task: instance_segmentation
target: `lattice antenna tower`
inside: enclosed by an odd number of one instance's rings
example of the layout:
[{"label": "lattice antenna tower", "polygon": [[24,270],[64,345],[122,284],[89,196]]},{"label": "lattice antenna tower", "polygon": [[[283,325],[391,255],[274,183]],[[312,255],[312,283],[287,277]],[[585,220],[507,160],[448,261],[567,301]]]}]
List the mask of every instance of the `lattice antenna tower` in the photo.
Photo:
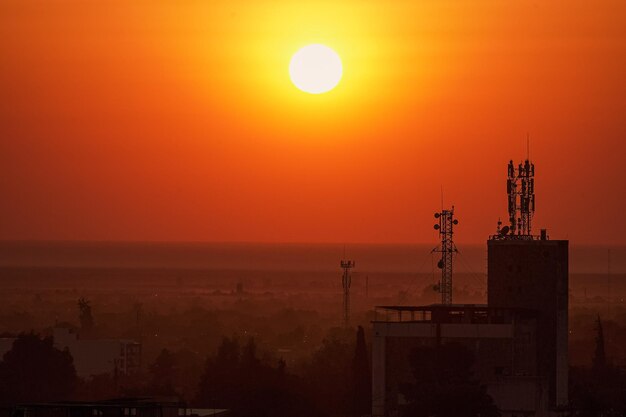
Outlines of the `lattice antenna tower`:
[{"label": "lattice antenna tower", "polygon": [[440,221],[433,226],[439,233],[441,240],[441,244],[434,248],[432,252],[437,252],[441,253],[441,258],[438,263],[438,267],[442,270],[441,279],[437,287],[441,295],[441,301],[443,305],[452,305],[452,286],[453,264],[453,254],[458,252],[453,240],[453,227],[459,223],[454,217],[454,206],[449,210],[442,210],[433,216]]},{"label": "lattice antenna tower", "polygon": [[507,232],[511,235],[515,235],[527,237],[532,236],[532,221],[535,210],[535,189],[534,184],[535,166],[527,158],[523,163],[519,163],[516,168],[511,160],[508,165],[507,193],[508,197],[509,229]]},{"label": "lattice antenna tower", "polygon": [[350,297],[351,275],[351,269],[355,267],[355,262],[351,260],[341,260],[340,264],[343,271],[342,277],[343,297],[343,323],[346,328],[349,326],[350,318]]}]

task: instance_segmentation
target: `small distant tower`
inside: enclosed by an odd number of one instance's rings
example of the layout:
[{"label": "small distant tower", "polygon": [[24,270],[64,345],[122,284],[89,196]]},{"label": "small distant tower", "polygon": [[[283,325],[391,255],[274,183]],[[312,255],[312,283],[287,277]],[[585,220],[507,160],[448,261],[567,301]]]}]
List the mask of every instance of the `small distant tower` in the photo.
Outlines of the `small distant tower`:
[{"label": "small distant tower", "polygon": [[535,210],[535,203],[534,180],[535,168],[533,163],[526,159],[523,164],[521,162],[516,168],[511,160],[508,165],[507,194],[508,193],[509,232],[511,236],[517,235],[521,237],[531,237],[532,220]]},{"label": "small distant tower", "polygon": [[350,317],[350,298],[351,274],[350,270],[355,266],[355,262],[351,260],[341,260],[340,264],[343,271],[342,279],[343,295],[343,319],[344,327],[348,328]]},{"label": "small distant tower", "polygon": [[453,254],[458,251],[453,241],[453,226],[458,224],[458,220],[454,219],[454,206],[449,210],[445,210],[435,213],[435,218],[439,219],[439,223],[434,225],[435,230],[439,230],[439,235],[441,239],[441,245],[436,247],[432,252],[441,252],[441,258],[438,263],[438,267],[442,270],[442,274],[438,289],[441,294],[443,305],[452,305],[452,284],[453,262]]}]

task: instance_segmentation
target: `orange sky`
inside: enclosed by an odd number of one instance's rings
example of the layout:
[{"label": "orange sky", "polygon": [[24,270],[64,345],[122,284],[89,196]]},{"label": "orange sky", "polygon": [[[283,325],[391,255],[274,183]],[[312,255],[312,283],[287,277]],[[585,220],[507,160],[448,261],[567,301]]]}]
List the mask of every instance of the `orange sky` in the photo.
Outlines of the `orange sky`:
[{"label": "orange sky", "polygon": [[[506,218],[505,179],[507,160],[524,158],[528,131],[537,172],[537,227],[547,227],[551,236],[582,244],[623,244],[626,227],[623,159],[626,151],[626,1],[611,1],[356,1],[301,2],[274,0],[152,1],[4,0],[0,3],[0,239],[159,240],[367,242],[435,242],[432,213],[440,207],[440,186],[444,188],[446,205],[454,202],[459,221],[457,242],[482,242],[494,230],[498,217]],[[335,90],[317,97],[300,92],[289,82],[288,63],[293,52],[309,43],[324,43],[339,52],[344,64],[344,78]]]}]

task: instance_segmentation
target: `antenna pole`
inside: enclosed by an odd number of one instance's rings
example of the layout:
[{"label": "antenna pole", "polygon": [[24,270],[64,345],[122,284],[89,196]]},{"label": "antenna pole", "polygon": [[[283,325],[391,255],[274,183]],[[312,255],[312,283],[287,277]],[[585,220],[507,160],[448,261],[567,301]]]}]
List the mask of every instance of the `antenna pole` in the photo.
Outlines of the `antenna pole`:
[{"label": "antenna pole", "polygon": [[[340,265],[343,270],[342,280],[343,294],[343,324],[345,329],[349,326],[350,318],[350,294],[351,278],[351,274],[350,270],[355,266],[355,261],[342,259]],[[343,257],[345,258],[345,252]]]},{"label": "antenna pole", "polygon": [[442,297],[441,301],[443,305],[452,305],[452,294],[453,288],[452,284],[453,262],[453,254],[458,252],[453,240],[453,226],[458,224],[458,220],[454,219],[454,206],[449,210],[442,210],[434,215],[440,222],[434,225],[435,230],[439,230],[439,235],[441,239],[441,245],[435,248],[432,252],[441,252],[441,258],[437,265],[442,271],[441,280],[438,286],[439,291]]}]

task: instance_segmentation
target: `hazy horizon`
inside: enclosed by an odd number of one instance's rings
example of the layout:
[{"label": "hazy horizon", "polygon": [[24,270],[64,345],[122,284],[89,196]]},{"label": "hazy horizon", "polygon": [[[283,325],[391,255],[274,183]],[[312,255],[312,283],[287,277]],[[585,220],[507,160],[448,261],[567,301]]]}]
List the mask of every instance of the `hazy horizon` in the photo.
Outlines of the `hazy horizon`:
[{"label": "hazy horizon", "polygon": [[[320,271],[339,270],[339,261],[344,255],[357,263],[356,270],[413,273],[431,273],[435,256],[430,253],[437,243],[392,244],[386,243],[312,243],[224,242],[169,242],[103,241],[11,241],[0,241],[0,266],[33,267],[113,267],[246,270]],[[608,249],[611,249],[611,273],[626,273],[626,246],[570,245],[570,273],[606,273],[608,269]],[[455,259],[455,272],[486,273],[487,244],[458,244],[459,255]]]}]

